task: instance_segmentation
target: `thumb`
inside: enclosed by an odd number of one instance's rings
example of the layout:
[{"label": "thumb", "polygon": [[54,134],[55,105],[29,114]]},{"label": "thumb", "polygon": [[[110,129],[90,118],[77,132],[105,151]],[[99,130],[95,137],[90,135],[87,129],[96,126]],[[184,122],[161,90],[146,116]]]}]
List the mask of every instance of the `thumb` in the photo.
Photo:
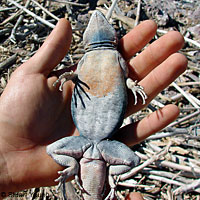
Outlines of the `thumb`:
[{"label": "thumb", "polygon": [[71,42],[72,35],[72,31],[70,23],[65,19],[60,19],[57,24],[56,26],[51,33],[47,38],[41,47],[33,57],[32,57],[25,63],[21,66],[24,66],[23,70],[29,74],[36,73],[42,73],[46,76],[48,76],[51,71],[57,66],[66,54],[69,49]]}]

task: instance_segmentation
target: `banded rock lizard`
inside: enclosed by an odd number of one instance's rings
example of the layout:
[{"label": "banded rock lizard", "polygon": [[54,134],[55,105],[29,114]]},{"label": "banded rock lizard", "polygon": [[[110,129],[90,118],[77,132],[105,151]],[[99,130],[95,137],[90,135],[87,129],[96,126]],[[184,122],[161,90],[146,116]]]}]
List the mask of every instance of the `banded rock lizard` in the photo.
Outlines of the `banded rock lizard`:
[{"label": "banded rock lizard", "polygon": [[100,11],[94,11],[91,17],[88,25],[84,33],[83,38],[86,52],[78,64],[76,72],[66,72],[60,76],[54,85],[59,84],[64,77],[66,81],[71,80],[76,84],[72,95],[71,110],[73,120],[81,136],[72,136],[63,138],[47,146],[47,153],[59,164],[67,168],[57,173],[61,176],[57,180],[63,187],[63,191],[65,191],[64,187],[66,179],[74,175],[77,180],[82,191],[83,198],[86,200],[101,200],[103,197],[103,193],[107,177],[111,189],[106,199],[113,199],[115,195],[116,182],[113,176],[118,176],[128,171],[139,164],[139,157],[128,147],[124,144],[118,141],[112,140],[112,136],[120,127],[123,121],[126,110],[127,102],[127,87],[133,91],[136,105],[137,101],[137,94],[141,95],[144,104],[147,97],[142,87],[128,77],[128,68],[125,61],[117,50],[118,43],[115,30]]}]

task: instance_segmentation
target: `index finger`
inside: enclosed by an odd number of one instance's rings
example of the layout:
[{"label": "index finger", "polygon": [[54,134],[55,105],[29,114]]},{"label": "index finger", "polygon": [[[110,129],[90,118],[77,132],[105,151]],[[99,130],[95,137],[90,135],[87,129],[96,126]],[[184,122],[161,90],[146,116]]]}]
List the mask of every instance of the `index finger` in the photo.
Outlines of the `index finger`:
[{"label": "index finger", "polygon": [[125,60],[128,60],[139,51],[155,36],[157,28],[157,26],[155,22],[151,20],[146,20],[137,26],[122,38],[119,42],[119,50]]}]

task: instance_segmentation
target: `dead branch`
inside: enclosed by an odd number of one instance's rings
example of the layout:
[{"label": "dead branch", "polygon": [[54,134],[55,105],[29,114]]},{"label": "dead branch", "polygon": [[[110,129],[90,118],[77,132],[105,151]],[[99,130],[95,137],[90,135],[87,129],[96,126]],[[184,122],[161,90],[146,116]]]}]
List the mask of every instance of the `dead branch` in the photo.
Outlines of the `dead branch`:
[{"label": "dead branch", "polygon": [[13,4],[17,7],[21,9],[28,14],[34,18],[35,18],[42,23],[50,27],[50,28],[54,28],[55,26],[55,25],[44,19],[43,19],[39,16],[38,16],[34,13],[30,11],[16,2],[12,0],[8,0],[9,2]]},{"label": "dead branch", "polygon": [[178,195],[183,193],[187,193],[188,192],[193,191],[198,188],[200,187],[200,179],[198,179],[189,184],[185,184],[178,188],[174,191],[174,195]]},{"label": "dead branch", "polygon": [[15,62],[17,58],[17,54],[15,54],[13,55],[6,60],[4,62],[0,63],[0,72],[10,67],[11,67],[11,65]]},{"label": "dead branch", "polygon": [[146,167],[154,162],[159,159],[168,152],[169,147],[171,144],[170,142],[167,147],[163,150],[162,150],[158,153],[154,155],[150,158],[140,165],[134,168],[127,173],[124,174],[119,177],[119,180],[123,181],[124,180],[131,177],[132,176],[141,170],[145,167]]}]

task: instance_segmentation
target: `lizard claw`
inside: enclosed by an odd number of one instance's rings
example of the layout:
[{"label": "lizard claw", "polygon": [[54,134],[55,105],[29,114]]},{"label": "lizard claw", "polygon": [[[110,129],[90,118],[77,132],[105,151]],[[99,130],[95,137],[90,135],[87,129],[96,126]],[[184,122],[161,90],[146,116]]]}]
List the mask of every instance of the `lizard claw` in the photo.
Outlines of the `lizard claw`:
[{"label": "lizard claw", "polygon": [[[60,92],[61,90],[62,92],[64,83],[70,80],[72,80],[78,75],[76,74],[71,70],[70,72],[66,72],[59,76],[57,80],[53,83],[53,86],[56,87],[60,82],[61,84],[59,88]],[[63,81],[61,80],[64,79]]]},{"label": "lizard claw", "polygon": [[136,92],[137,93],[141,96],[143,102],[143,106],[146,102],[147,96],[145,92],[144,93],[144,88],[141,86],[137,84],[137,80],[135,81],[131,80],[133,79],[128,78],[126,81],[127,87],[132,90],[135,100],[134,106],[135,105],[137,104],[137,96]]},{"label": "lizard claw", "polygon": [[78,186],[81,191],[81,192],[85,192],[85,191],[80,182],[80,180],[78,176],[79,175],[75,175],[75,179]]},{"label": "lizard claw", "polygon": [[58,187],[58,189],[61,188],[62,184],[63,184],[67,181],[65,180],[71,176],[69,174],[68,176],[69,170],[68,168],[67,168],[62,171],[60,171],[56,172],[60,175],[56,180],[55,178],[55,182],[59,182]]},{"label": "lizard claw", "polygon": [[[59,182],[59,183],[56,189],[57,192],[57,194],[60,189],[61,191],[63,196],[63,200],[67,200],[66,193],[65,184],[65,180],[63,181],[64,180],[60,181]],[[55,182],[57,180],[56,178]]]},{"label": "lizard claw", "polygon": [[56,179],[55,178],[55,182],[59,182],[57,188],[58,191],[64,183],[65,184],[66,179],[67,178],[62,175],[60,176]]},{"label": "lizard claw", "polygon": [[106,200],[110,200],[114,199],[115,195],[115,189],[112,188],[110,192],[106,198],[104,199]]},{"label": "lizard claw", "polygon": [[108,195],[105,199],[106,200],[112,200],[116,197],[117,197],[116,193],[116,189],[117,183],[119,180],[119,175],[115,180],[113,176],[109,175],[109,184],[111,188],[111,189]]},{"label": "lizard claw", "polygon": [[58,193],[58,190],[61,190],[63,197],[64,200],[67,200],[66,193],[65,183],[67,178],[68,178],[72,175],[69,175],[69,170],[70,172],[69,168],[67,168],[62,171],[60,171],[56,172],[60,175],[56,180],[55,178],[55,182],[59,182],[57,187],[56,189]]}]

